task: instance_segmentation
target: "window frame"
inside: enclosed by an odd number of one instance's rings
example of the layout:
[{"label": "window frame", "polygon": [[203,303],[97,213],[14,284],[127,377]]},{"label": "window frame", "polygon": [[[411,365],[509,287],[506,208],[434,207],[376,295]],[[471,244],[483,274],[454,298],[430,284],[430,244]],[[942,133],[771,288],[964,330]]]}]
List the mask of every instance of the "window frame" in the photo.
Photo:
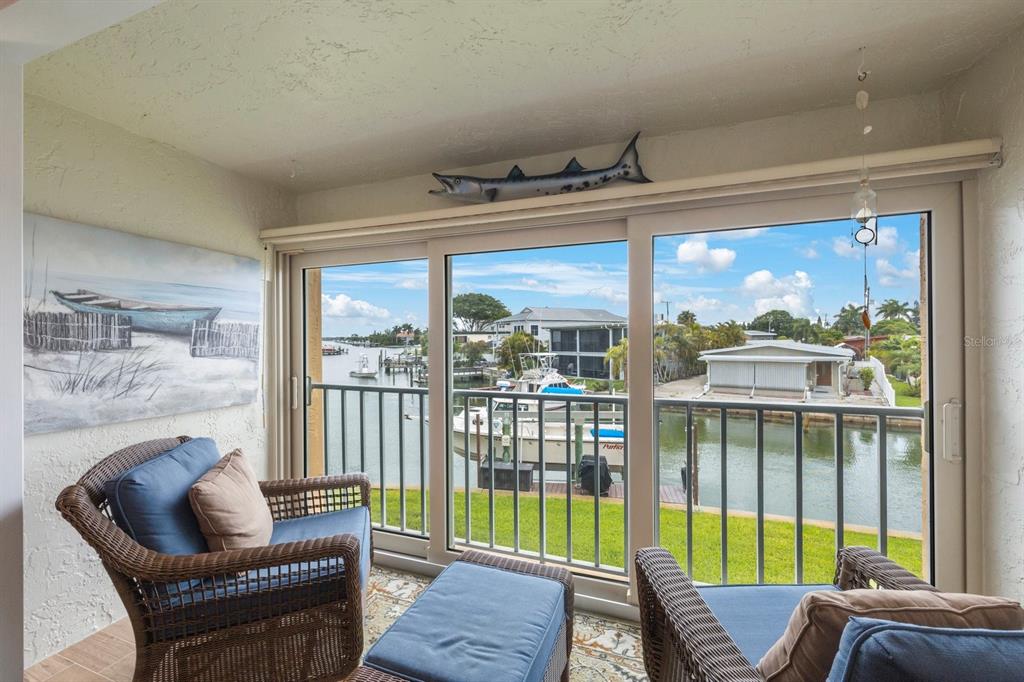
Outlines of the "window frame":
[{"label": "window frame", "polygon": [[[740,195],[692,202],[685,208],[657,211],[649,207],[622,210],[620,215],[607,219],[572,222],[563,217],[478,231],[471,225],[433,236],[421,233],[415,237],[382,234],[374,238],[359,237],[360,247],[337,249],[338,241],[322,242],[323,251],[287,256],[284,269],[290,277],[282,305],[291,340],[290,363],[284,377],[303,376],[292,371],[304,345],[294,337],[301,332],[302,305],[295,305],[303,290],[300,272],[306,267],[389,261],[426,257],[429,265],[429,323],[431,348],[444,350],[445,366],[450,366],[450,336],[444,332],[449,322],[450,256],[469,253],[625,240],[628,244],[629,364],[635,367],[653,364],[653,239],[656,235],[692,233],[718,229],[767,226],[846,218],[849,192],[843,184],[755,195]],[[932,212],[933,235],[937,223],[949,225],[940,245],[932,244],[930,272],[957,273],[945,287],[958,303],[932,320],[934,357],[954,357],[952,362],[931,363],[933,395],[963,400],[965,352],[960,342],[964,332],[965,260],[972,244],[963,232],[962,185],[959,178],[879,181],[879,201],[885,213]],[[937,491],[943,501],[942,517],[930,523],[931,575],[942,589],[966,589],[965,497],[978,494],[965,489],[964,465],[957,475],[933,478],[932,500]],[[446,491],[444,495],[432,495],[429,512],[432,538],[413,547],[375,533],[376,547],[425,559],[428,571],[452,562],[459,553],[450,549],[452,529],[447,526],[448,475],[446,428],[428,427],[430,454],[429,488]],[[632,428],[630,437],[629,524],[630,554],[655,542],[656,507],[636,509],[637,500],[649,499],[656,480],[653,454],[652,429]],[[606,610],[635,599],[627,585],[580,574],[580,598]],[[628,384],[630,424],[653,424],[653,377],[646,372],[630,372]],[[428,383],[430,412],[445,415],[452,398],[446,372],[432,372]],[[303,433],[304,425],[291,409],[290,435],[279,442],[291,445],[291,471],[304,455],[295,448],[295,432]],[[935,472],[946,465],[931,448],[928,452]],[[976,452],[974,437],[962,441],[970,456]],[[931,444],[939,429],[932,423]],[[933,537],[945,539],[937,548]],[[287,401],[288,390],[277,394]],[[963,461],[978,466],[967,455]],[[976,485],[976,474],[966,482]]]}]

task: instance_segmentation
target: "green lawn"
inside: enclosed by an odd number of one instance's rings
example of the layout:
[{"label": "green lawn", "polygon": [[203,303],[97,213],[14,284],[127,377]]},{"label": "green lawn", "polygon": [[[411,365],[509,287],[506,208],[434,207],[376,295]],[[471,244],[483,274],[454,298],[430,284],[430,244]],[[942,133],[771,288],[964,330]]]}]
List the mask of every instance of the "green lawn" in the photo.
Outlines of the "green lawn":
[{"label": "green lawn", "polygon": [[[728,578],[731,583],[756,582],[756,522],[753,517],[729,516],[728,521]],[[715,584],[721,581],[720,531],[721,517],[717,513],[695,512],[694,517],[694,579]],[[782,521],[765,521],[765,578],[769,583],[794,582],[794,524]],[[834,570],[834,534],[831,529],[804,524],[804,582],[831,582]],[[600,556],[602,564],[622,567],[626,550],[624,540],[624,507],[620,500],[602,500],[600,506]],[[592,563],[594,559],[594,498],[574,497],[572,504],[573,559]],[[686,552],[686,509],[663,507],[660,512],[661,544],[669,549],[685,568]],[[546,501],[546,550],[548,554],[565,556],[567,530],[565,498],[548,497]],[[539,543],[539,498],[534,495],[521,495],[519,525],[522,550],[538,551]],[[513,541],[513,495],[506,492],[495,492],[495,543],[511,548]],[[915,539],[889,537],[889,556],[916,574],[921,575],[921,542]],[[470,493],[472,540],[489,542],[489,508],[487,491]],[[406,497],[406,525],[415,531],[421,528],[420,491],[408,490]],[[465,538],[465,494],[455,492],[455,538]],[[845,544],[877,546],[876,535],[846,530]],[[398,525],[399,497],[397,489],[387,489],[388,524]],[[380,493],[375,489],[373,496],[372,515],[375,522],[380,521]]]},{"label": "green lawn", "polygon": [[903,407],[921,407],[921,396],[910,395],[911,387],[905,382],[899,380],[892,377],[888,377],[890,383],[894,389],[896,394],[896,405]]}]

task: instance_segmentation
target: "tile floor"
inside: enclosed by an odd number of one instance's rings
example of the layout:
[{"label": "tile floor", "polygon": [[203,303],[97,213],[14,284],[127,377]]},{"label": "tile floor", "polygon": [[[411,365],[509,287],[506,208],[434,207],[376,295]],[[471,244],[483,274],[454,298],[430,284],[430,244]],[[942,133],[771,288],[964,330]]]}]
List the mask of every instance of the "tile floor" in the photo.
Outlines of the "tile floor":
[{"label": "tile floor", "polygon": [[[577,611],[575,621],[571,676],[572,682],[635,682],[646,680],[640,652],[640,636],[637,624],[616,621]],[[134,648],[132,631],[127,619],[123,619],[80,642],[34,665],[25,671],[24,682],[131,682],[134,666]],[[368,585],[366,623],[366,645],[370,646],[397,617],[410,605],[429,583],[427,578],[374,567]]]}]

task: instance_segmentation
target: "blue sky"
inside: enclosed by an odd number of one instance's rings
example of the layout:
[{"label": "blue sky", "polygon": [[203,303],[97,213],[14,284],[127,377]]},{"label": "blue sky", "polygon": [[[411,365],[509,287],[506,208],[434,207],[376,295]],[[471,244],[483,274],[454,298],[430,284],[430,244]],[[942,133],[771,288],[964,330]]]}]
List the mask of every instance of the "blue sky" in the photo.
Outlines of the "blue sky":
[{"label": "blue sky", "polygon": [[[767,310],[779,308],[810,318],[833,316],[843,305],[862,301],[863,247],[851,247],[850,220],[789,226],[659,237],[654,241],[656,311],[664,314],[666,303],[672,318],[682,309],[694,310],[700,322],[707,324],[734,319],[742,323]],[[626,311],[627,248],[624,242],[456,256],[451,260],[454,292],[480,291],[498,297],[514,312],[531,305],[603,308],[623,315]],[[422,260],[330,268],[323,271],[323,303],[325,336],[360,334],[405,322],[422,327],[427,325],[427,262]],[[879,245],[868,246],[868,274],[874,302],[894,297],[909,302],[919,299],[918,252],[918,218],[916,214],[881,219]]]}]

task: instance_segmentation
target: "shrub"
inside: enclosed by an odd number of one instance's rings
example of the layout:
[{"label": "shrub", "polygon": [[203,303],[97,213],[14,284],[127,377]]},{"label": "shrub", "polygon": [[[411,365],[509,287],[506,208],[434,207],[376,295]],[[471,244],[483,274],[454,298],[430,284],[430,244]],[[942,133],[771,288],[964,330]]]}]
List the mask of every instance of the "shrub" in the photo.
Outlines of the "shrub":
[{"label": "shrub", "polygon": [[870,388],[875,376],[874,370],[869,367],[860,368],[859,377],[863,385],[865,390],[870,390]]}]

